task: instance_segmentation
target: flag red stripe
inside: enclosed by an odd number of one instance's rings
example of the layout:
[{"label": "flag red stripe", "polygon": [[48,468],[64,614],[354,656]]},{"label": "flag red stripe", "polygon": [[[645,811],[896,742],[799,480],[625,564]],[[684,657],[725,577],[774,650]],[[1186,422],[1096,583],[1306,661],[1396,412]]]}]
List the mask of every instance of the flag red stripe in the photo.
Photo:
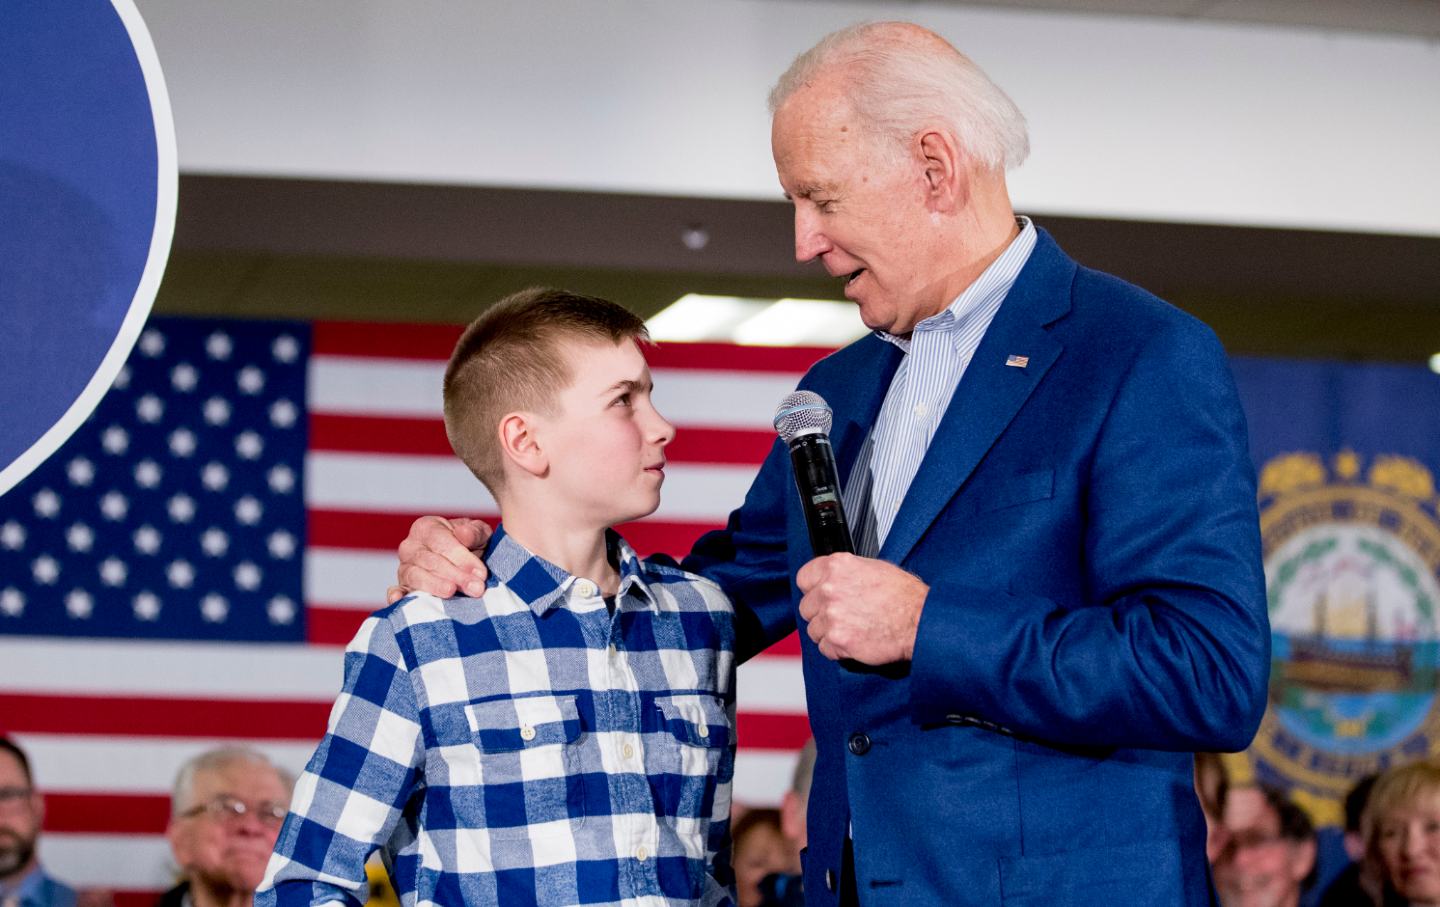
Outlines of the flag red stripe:
[{"label": "flag red stripe", "polygon": [[[371,550],[393,552],[408,534],[411,525],[421,514],[406,514],[337,510],[313,509],[307,511],[307,544],[312,547]],[[682,557],[705,532],[718,528],[720,524],[645,520],[619,525],[618,530],[640,554],[647,555],[659,551]],[[498,515],[491,513],[447,514],[445,516],[467,516],[487,521],[493,526],[498,520]],[[377,608],[384,589],[376,590]]]},{"label": "flag red stripe", "polygon": [[[423,456],[454,457],[442,420],[435,418],[381,417],[312,413],[309,420],[309,448],[314,450]],[[743,430],[682,427],[666,450],[666,457],[673,462],[752,465],[757,467],[769,452],[777,436],[771,430]]]},{"label": "flag red stripe", "polygon": [[737,715],[737,744],[743,750],[755,749],[793,751],[799,750],[811,735],[808,717],[803,715],[739,711]]},{"label": "flag red stripe", "polygon": [[105,735],[151,737],[216,737],[226,739],[283,739],[319,741],[325,730],[331,702],[224,699],[190,699],[162,697],[115,697],[0,693],[0,717],[5,732],[68,735]]},{"label": "flag red stripe", "polygon": [[48,832],[102,834],[159,834],[164,832],[170,816],[169,796],[162,794],[122,794],[87,792],[45,793],[44,830]]},{"label": "flag red stripe", "polygon": [[[463,328],[455,325],[411,324],[389,324],[378,326],[372,323],[315,322],[312,334],[312,353],[316,355],[434,361],[447,361]],[[646,349],[646,357],[652,367],[663,368],[755,372],[803,373],[817,360],[832,352],[834,348],[737,346],[732,344],[667,342]]]},{"label": "flag red stripe", "polygon": [[163,892],[159,890],[116,890],[112,891],[115,907],[152,907],[158,900]]}]

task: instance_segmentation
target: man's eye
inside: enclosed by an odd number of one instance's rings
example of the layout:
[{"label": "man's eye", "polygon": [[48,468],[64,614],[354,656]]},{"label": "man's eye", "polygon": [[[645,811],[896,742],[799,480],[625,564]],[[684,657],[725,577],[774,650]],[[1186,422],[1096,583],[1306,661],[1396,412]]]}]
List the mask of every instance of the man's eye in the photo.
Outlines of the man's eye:
[{"label": "man's eye", "polygon": [[632,401],[631,394],[627,393],[621,395],[614,400],[614,405],[629,407]]},{"label": "man's eye", "polygon": [[834,208],[836,202],[832,199],[822,199],[815,202],[817,209],[824,213],[830,213]]}]

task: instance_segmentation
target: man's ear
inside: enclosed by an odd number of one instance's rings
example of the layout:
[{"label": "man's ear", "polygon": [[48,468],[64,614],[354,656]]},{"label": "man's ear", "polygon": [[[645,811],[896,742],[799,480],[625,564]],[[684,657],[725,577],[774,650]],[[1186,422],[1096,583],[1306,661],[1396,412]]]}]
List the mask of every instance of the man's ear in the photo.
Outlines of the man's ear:
[{"label": "man's ear", "polygon": [[548,457],[541,444],[538,435],[539,422],[534,414],[526,412],[512,412],[502,417],[497,427],[498,438],[503,456],[522,470],[536,477],[542,477],[548,472]]},{"label": "man's ear", "polygon": [[932,130],[920,133],[916,140],[917,153],[922,166],[928,208],[937,213],[953,213],[962,209],[968,204],[970,193],[970,178],[965,154],[952,134],[939,130]]},{"label": "man's ear", "polygon": [[1294,858],[1292,862],[1292,877],[1298,881],[1302,881],[1307,878],[1315,865],[1317,857],[1317,841],[1313,838],[1294,844]]}]

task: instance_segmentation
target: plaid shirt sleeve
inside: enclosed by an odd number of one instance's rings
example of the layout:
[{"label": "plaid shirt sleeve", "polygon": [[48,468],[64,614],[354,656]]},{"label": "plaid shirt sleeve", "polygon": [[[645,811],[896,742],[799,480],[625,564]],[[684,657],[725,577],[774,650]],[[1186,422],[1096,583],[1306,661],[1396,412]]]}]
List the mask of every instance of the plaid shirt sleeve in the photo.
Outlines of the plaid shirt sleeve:
[{"label": "plaid shirt sleeve", "polygon": [[345,651],[345,684],[332,710],[326,734],[296,785],[290,813],[282,828],[255,903],[257,907],[343,902],[361,907],[369,895],[365,864],[370,854],[390,840],[402,818],[403,806],[422,782],[423,749],[416,693],[390,618],[393,607],[368,618]]}]

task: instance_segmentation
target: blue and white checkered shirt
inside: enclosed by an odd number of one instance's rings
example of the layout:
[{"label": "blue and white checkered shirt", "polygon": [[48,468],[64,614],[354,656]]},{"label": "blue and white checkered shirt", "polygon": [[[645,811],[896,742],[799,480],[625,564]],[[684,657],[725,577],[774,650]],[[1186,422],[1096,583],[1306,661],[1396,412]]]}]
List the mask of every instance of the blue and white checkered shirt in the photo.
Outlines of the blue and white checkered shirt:
[{"label": "blue and white checkered shirt", "polygon": [[874,558],[883,546],[903,500],[956,389],[987,330],[1035,246],[1037,233],[1030,219],[1017,216],[1018,235],[986,270],[944,310],[918,323],[908,338],[877,331],[877,335],[906,352],[897,368],[873,428],[865,442],[843,496],[858,554]]},{"label": "blue and white checkered shirt", "polygon": [[377,848],[385,855],[403,904],[729,904],[728,823],[734,760],[734,633],[732,605],[716,585],[678,569],[642,562],[617,534],[609,538],[621,578],[613,616],[594,584],[533,555],[499,528],[484,554],[490,577],[484,597],[449,599],[415,594],[369,617],[345,653],[345,684],[331,714],[328,732],[301,777],[256,905],[363,903],[368,893],[363,863]]}]

